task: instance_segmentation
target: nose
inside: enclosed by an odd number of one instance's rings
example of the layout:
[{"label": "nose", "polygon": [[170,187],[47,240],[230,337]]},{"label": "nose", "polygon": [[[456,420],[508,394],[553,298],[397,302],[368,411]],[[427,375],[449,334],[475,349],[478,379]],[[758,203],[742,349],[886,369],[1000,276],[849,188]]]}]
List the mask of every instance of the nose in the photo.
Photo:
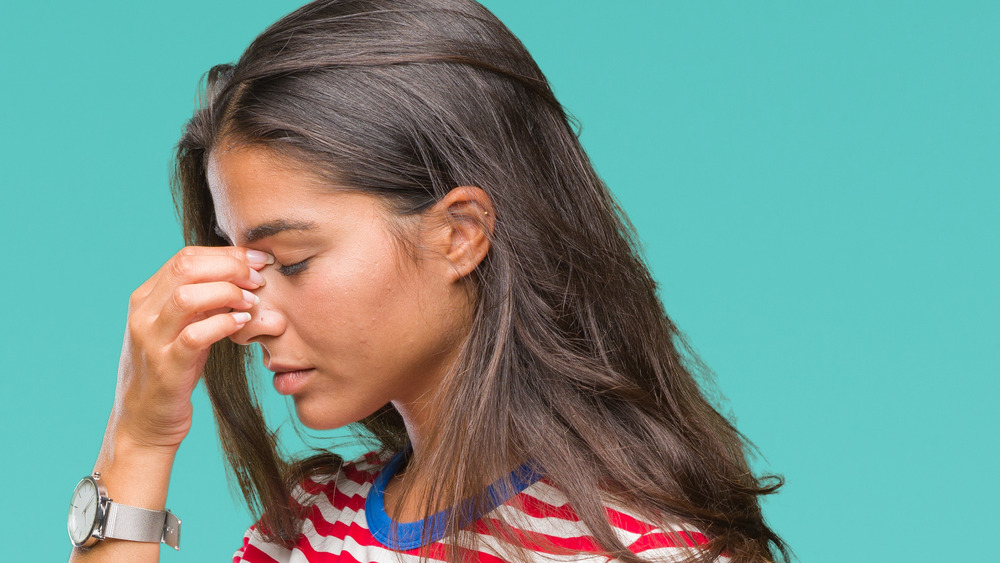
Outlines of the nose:
[{"label": "nose", "polygon": [[258,342],[264,338],[278,336],[284,332],[286,324],[284,314],[265,295],[266,291],[262,288],[257,293],[261,301],[248,310],[252,318],[237,332],[229,336],[230,340],[241,345],[247,345],[254,342]]}]

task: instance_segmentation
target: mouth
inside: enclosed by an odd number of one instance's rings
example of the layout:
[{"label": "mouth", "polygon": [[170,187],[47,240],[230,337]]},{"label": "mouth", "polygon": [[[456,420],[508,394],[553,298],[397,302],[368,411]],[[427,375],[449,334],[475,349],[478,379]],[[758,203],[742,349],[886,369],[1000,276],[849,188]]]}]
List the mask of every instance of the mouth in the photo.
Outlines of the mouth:
[{"label": "mouth", "polygon": [[282,395],[293,395],[301,391],[315,371],[314,368],[271,365],[267,368],[274,372],[273,380],[273,384],[277,392]]}]

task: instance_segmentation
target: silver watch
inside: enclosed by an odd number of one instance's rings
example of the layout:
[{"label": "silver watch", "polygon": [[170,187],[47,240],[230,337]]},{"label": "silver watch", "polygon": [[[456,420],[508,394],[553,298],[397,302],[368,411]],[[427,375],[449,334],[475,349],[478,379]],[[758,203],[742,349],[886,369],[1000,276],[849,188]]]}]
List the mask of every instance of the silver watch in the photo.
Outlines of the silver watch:
[{"label": "silver watch", "polygon": [[100,474],[96,471],[94,474],[83,478],[76,487],[70,504],[67,525],[70,538],[73,544],[78,547],[88,547],[105,538],[111,538],[134,541],[164,543],[179,551],[181,521],[170,510],[158,511],[114,503],[108,496],[106,489],[100,479]]}]

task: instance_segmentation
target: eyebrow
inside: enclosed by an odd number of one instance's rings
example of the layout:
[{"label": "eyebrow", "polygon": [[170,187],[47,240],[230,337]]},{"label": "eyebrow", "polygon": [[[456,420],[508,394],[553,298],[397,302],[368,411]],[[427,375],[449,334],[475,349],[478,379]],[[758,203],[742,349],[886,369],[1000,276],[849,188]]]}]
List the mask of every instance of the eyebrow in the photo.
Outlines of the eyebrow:
[{"label": "eyebrow", "polygon": [[[299,221],[294,221],[283,219],[277,219],[259,225],[248,230],[243,236],[244,244],[250,244],[275,235],[285,231],[304,231],[316,229],[317,225],[313,222]],[[225,239],[232,244],[232,241],[221,230],[217,224],[214,227],[215,233]]]}]

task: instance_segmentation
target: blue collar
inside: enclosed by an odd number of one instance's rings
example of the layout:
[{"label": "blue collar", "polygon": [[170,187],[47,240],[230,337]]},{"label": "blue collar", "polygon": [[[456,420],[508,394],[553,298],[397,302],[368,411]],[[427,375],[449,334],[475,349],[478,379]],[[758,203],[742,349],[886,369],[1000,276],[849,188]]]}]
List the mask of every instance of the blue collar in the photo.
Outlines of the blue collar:
[{"label": "blue collar", "polygon": [[[385,511],[384,504],[384,492],[389,481],[409,455],[411,450],[408,446],[396,454],[380,471],[368,494],[365,504],[365,512],[368,528],[373,537],[384,546],[396,550],[410,550],[438,541],[444,537],[448,518],[454,507],[444,510],[417,522],[407,523],[395,523]],[[542,477],[530,463],[526,463],[510,473],[507,479],[501,479],[491,485],[486,492],[487,500],[484,513],[476,513],[471,499],[461,503],[461,513],[458,524],[463,528],[474,522],[486,513],[509,500]],[[389,537],[394,523],[396,527],[396,536]],[[425,524],[429,533],[428,537],[422,538]]]}]

